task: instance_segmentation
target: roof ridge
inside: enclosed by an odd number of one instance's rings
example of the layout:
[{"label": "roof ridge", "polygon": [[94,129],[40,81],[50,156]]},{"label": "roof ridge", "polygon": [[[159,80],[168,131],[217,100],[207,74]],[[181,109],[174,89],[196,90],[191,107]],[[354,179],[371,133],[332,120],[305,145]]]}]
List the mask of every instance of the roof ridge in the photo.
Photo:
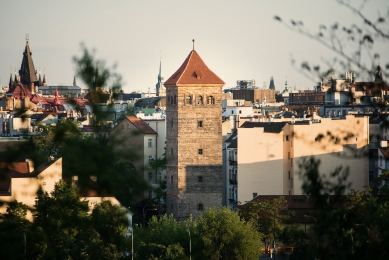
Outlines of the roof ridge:
[{"label": "roof ridge", "polygon": [[179,77],[176,82],[178,83],[182,76],[184,74],[188,67],[188,65],[192,57],[193,51],[195,50],[192,50],[189,54],[186,60],[187,60],[187,62],[184,69]]}]

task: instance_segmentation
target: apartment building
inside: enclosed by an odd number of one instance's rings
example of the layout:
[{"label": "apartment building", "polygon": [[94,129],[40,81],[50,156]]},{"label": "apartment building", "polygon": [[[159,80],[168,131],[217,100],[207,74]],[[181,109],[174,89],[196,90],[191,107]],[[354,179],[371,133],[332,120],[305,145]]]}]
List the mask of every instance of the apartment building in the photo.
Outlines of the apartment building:
[{"label": "apartment building", "polygon": [[246,122],[238,129],[235,139],[228,139],[229,143],[226,149],[226,153],[229,170],[225,172],[226,187],[223,194],[228,198],[224,202],[232,208],[238,204],[243,204],[259,195],[304,195],[300,175],[304,168],[300,168],[301,163],[312,156],[320,161],[319,172],[336,183],[337,179],[331,179],[330,175],[338,166],[349,169],[348,181],[352,184],[345,192],[352,190],[363,190],[369,183],[369,162],[368,158],[369,128],[368,117],[348,115],[342,119],[323,118],[319,120],[304,120],[284,122]]}]

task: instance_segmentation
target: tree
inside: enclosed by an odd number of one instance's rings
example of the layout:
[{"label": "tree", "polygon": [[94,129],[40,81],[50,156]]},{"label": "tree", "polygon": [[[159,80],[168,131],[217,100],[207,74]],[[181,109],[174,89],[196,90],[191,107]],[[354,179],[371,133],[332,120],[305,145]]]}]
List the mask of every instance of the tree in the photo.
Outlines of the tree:
[{"label": "tree", "polygon": [[239,212],[240,216],[247,221],[253,222],[258,232],[264,235],[261,237],[266,249],[269,248],[272,240],[275,240],[274,236],[277,234],[281,234],[283,229],[284,223],[295,213],[288,209],[288,205],[285,197],[281,196],[270,200],[263,201],[259,203],[255,201],[251,201],[240,207]]},{"label": "tree", "polygon": [[[377,17],[367,17],[364,13],[368,1],[360,1],[360,5],[358,8],[356,3],[342,0],[335,0],[338,4],[345,8],[359,19],[350,25],[343,25],[336,21],[331,25],[319,25],[318,31],[312,32],[304,25],[303,21],[299,20],[291,19],[289,23],[285,21],[279,16],[275,16],[274,19],[280,22],[289,29],[319,43],[335,54],[335,58],[322,57],[322,64],[315,64],[309,61],[302,61],[300,67],[297,67],[294,59],[291,60],[293,66],[305,76],[315,82],[325,77],[332,71],[338,71],[341,78],[344,78],[344,73],[348,71],[354,71],[359,78],[372,80],[375,73],[376,64],[380,56],[377,45],[383,44],[389,47],[389,31],[387,30],[389,18],[389,11],[384,9],[377,10]],[[389,70],[389,62],[384,66]],[[382,72],[389,78],[389,73]]]},{"label": "tree", "polygon": [[256,230],[256,226],[251,222],[246,222],[240,218],[238,214],[225,207],[219,209],[213,208],[209,209],[205,212],[196,220],[195,227],[197,238],[201,244],[202,250],[199,259],[209,259],[213,260],[226,259],[257,259],[261,252],[261,235]]}]

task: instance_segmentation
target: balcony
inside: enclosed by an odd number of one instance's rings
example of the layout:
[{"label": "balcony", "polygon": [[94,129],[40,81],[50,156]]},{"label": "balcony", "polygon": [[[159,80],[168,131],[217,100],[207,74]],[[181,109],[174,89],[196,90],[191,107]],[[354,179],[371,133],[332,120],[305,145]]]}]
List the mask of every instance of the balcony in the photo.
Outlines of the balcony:
[{"label": "balcony", "polygon": [[236,166],[237,165],[237,161],[233,160],[229,160],[229,165]]}]

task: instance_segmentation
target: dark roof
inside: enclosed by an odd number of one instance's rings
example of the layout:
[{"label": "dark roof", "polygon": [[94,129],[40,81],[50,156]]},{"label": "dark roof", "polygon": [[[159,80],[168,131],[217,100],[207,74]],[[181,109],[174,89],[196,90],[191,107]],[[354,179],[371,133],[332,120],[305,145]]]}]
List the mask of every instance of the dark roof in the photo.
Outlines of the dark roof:
[{"label": "dark roof", "polygon": [[184,62],[180,67],[164,84],[165,85],[190,84],[219,84],[223,85],[226,83],[220,79],[215,73],[210,70],[195,50],[192,50],[187,57]]},{"label": "dark roof", "polygon": [[280,133],[284,127],[287,123],[288,122],[249,122],[245,121],[241,126],[241,128],[264,128],[264,132],[273,133]]},{"label": "dark roof", "polygon": [[30,85],[29,84],[37,82],[38,80],[36,76],[36,73],[32,58],[32,54],[29,47],[29,42],[27,39],[26,44],[25,50],[23,53],[23,58],[21,66],[21,69],[19,70],[19,74],[21,77],[21,83]]},{"label": "dark roof", "polygon": [[144,134],[157,134],[150,126],[141,119],[134,116],[127,116],[126,118],[139,130]]},{"label": "dark roof", "polygon": [[235,129],[233,132],[229,137],[230,138],[227,138],[225,142],[232,142],[233,138],[234,140],[236,135],[237,135],[237,131]]},{"label": "dark roof", "polygon": [[383,155],[386,159],[389,159],[389,147],[379,147],[379,149]]}]

